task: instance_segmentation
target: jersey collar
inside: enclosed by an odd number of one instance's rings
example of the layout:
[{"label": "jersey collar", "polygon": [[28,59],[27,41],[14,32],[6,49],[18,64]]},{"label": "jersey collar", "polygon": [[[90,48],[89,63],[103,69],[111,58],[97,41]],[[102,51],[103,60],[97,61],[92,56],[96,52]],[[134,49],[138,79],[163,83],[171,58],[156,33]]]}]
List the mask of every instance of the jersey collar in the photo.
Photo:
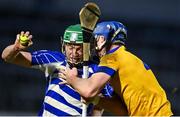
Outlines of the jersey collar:
[{"label": "jersey collar", "polygon": [[122,46],[118,46],[118,47],[112,49],[107,52],[107,54],[109,54],[114,52],[118,49],[120,49],[118,48]]}]

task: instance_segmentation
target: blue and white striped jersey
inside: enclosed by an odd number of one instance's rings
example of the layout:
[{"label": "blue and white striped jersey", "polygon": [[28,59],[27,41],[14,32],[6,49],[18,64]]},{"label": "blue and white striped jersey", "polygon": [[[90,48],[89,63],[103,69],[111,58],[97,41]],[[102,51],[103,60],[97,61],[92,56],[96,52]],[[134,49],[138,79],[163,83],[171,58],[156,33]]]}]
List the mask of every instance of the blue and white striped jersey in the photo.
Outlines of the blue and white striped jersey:
[{"label": "blue and white striped jersey", "polygon": [[[65,56],[61,53],[56,51],[42,50],[38,51],[36,51],[32,53],[32,67],[35,68],[42,70],[44,72],[47,79],[48,83],[42,108],[39,114],[41,116],[56,116],[81,115],[82,111],[82,105],[81,98],[80,94],[75,91],[70,85],[64,84],[60,84],[63,80],[63,79],[58,77],[58,68],[63,67],[61,66],[65,67],[67,64],[65,60]],[[111,97],[113,92],[112,86],[106,85],[104,89],[102,91],[103,95],[107,97]],[[96,64],[90,63],[89,66],[89,73],[91,76],[93,72],[96,70],[97,66]],[[87,114],[90,115],[93,108],[93,104],[91,103],[90,103],[87,110]],[[82,74],[82,69],[78,69],[78,74]]]}]

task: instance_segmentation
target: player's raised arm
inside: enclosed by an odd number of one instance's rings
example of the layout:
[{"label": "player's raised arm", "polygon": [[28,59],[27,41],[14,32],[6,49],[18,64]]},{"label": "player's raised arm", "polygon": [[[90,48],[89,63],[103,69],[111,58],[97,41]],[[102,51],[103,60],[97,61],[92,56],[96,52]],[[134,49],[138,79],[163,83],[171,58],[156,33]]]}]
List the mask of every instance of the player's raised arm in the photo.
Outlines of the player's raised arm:
[{"label": "player's raised arm", "polygon": [[3,50],[2,55],[2,59],[4,59],[4,61],[15,64],[26,67],[30,67],[31,65],[31,54],[28,52],[23,51],[28,48],[28,47],[32,45],[32,34],[31,36],[29,31],[26,32],[22,31],[21,32],[20,34],[17,34],[16,39],[14,44],[8,46]]}]

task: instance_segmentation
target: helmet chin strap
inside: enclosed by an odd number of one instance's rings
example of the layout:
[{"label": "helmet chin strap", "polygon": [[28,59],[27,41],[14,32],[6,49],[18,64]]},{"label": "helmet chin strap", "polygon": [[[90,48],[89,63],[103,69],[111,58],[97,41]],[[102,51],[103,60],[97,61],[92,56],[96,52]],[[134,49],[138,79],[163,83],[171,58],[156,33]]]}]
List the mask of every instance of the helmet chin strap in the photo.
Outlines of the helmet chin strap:
[{"label": "helmet chin strap", "polygon": [[[103,51],[102,50],[104,47],[105,49],[106,42],[105,40],[104,42],[95,48],[97,52]],[[105,53],[101,53],[102,55],[100,57],[104,56],[106,53],[106,51],[103,52]]]},{"label": "helmet chin strap", "polygon": [[100,51],[104,48],[106,41],[105,41],[94,49],[98,50],[96,51]]}]

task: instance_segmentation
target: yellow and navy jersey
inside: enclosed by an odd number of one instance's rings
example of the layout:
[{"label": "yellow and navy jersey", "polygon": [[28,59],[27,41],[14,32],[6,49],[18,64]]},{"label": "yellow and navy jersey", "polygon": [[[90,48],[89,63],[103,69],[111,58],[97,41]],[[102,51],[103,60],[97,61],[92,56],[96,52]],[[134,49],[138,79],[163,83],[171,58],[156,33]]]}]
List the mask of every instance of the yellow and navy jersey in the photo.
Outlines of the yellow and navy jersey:
[{"label": "yellow and navy jersey", "polygon": [[162,89],[153,73],[147,64],[146,64],[137,57],[131,53],[127,51],[126,51],[124,46],[121,46],[109,51],[106,55],[101,58],[98,68],[97,72],[103,72],[111,76],[111,78],[110,82],[115,91],[118,95],[122,97],[123,100],[127,107],[129,115],[142,115],[146,116],[155,115],[164,116],[168,116],[172,115],[172,113],[170,103],[167,99],[165,91]]},{"label": "yellow and navy jersey", "polygon": [[[60,52],[45,50],[39,50],[41,51],[36,51],[31,53],[32,57],[32,67],[38,69],[39,69],[45,73],[45,75],[47,82],[47,86],[44,100],[41,111],[39,112],[39,116],[64,116],[81,115],[82,111],[82,106],[81,97],[79,93],[73,89],[70,85],[64,84],[60,84],[63,80],[64,79],[58,77],[58,68],[63,67],[61,66],[66,67],[67,63],[64,54],[60,53]],[[104,96],[107,97],[111,97],[113,93],[113,89],[112,88],[108,83],[102,91],[101,91]],[[97,64],[90,62],[89,67],[89,75],[91,76],[97,68]],[[91,102],[88,106],[87,110],[87,114],[90,116],[94,105]],[[83,69],[78,69],[78,76],[79,74],[81,78],[82,77],[83,71]]]}]

